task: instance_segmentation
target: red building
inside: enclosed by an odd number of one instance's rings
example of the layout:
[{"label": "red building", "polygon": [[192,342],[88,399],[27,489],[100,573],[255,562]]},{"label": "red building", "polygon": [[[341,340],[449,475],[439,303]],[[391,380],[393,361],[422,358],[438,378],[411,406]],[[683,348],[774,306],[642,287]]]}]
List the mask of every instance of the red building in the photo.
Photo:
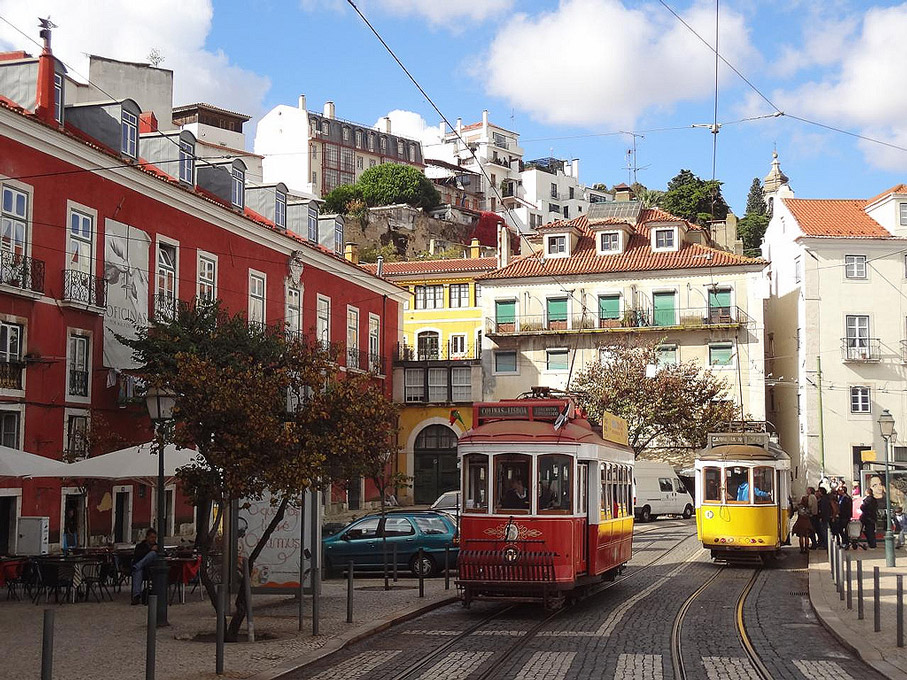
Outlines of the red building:
[{"label": "red building", "polygon": [[[195,136],[183,129],[158,130],[154,115],[131,99],[68,104],[64,66],[50,54],[48,34],[44,53],[36,59],[20,52],[0,56],[0,444],[55,459],[101,453],[86,446],[109,433],[134,444],[152,439],[144,404],[134,399],[132,380],[123,371],[133,367],[127,350],[112,335],[132,330],[133,322],[172,311],[175,300],[219,298],[229,312],[243,311],[253,321],[275,324],[346,345],[341,361],[348,370],[374,370],[392,394],[388,366],[399,335],[400,305],[407,293],[342,258],[343,232],[334,235],[334,250],[319,245],[317,208],[311,201],[290,195],[282,184],[252,186],[242,157],[207,161],[195,153]],[[50,543],[59,543],[63,518],[71,515],[81,542],[106,540],[128,541],[153,519],[154,488],[134,482],[95,485],[86,493],[54,479],[0,480],[0,554],[15,552],[17,519],[25,515],[50,517]],[[193,523],[193,510],[174,492],[168,495],[169,523],[175,533]]]}]

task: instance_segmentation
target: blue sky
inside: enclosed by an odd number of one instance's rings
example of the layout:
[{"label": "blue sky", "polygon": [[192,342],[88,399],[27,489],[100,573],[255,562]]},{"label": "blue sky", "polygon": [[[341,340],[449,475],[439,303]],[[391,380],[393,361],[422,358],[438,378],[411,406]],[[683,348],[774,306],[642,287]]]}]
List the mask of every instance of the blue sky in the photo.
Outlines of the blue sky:
[{"label": "blue sky", "polygon": [[[363,0],[358,4],[448,117],[475,123],[487,107],[492,121],[520,132],[527,159],[548,155],[581,159],[581,179],[587,183],[626,181],[627,135],[602,135],[622,130],[684,129],[646,133],[638,142],[639,181],[659,189],[682,167],[711,177],[712,134],[689,125],[713,122],[714,58],[708,49],[657,1],[609,0]],[[439,118],[344,0],[164,0],[145,6],[115,0],[73,8],[64,0],[36,0],[27,7],[17,0],[0,0],[0,15],[32,33],[35,15],[49,13],[60,27],[55,33],[55,51],[77,64],[87,52],[141,61],[154,46],[164,55],[163,67],[174,69],[177,103],[203,100],[259,116],[276,104],[293,104],[305,92],[310,109],[320,109],[326,99],[335,101],[339,117],[370,124],[394,109],[419,115],[395,117],[395,130],[418,134],[418,118],[435,127]],[[907,3],[790,0],[720,1],[720,52],[784,112],[907,147]],[[869,197],[906,178],[907,153],[782,117],[730,124],[739,119],[773,113],[770,106],[728,69],[721,67],[719,121],[727,123],[719,134],[717,169],[728,202],[741,214],[752,177],[766,175],[774,144],[798,197]],[[714,39],[714,1],[665,0],[710,42]],[[6,48],[34,48],[5,26],[0,26],[0,43]]]}]

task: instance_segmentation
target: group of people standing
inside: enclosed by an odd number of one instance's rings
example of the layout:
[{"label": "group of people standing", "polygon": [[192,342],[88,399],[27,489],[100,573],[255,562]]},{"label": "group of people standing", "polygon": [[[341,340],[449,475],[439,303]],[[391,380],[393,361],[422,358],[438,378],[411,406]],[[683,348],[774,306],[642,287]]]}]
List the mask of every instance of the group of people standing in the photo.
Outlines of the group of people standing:
[{"label": "group of people standing", "polygon": [[857,546],[857,542],[849,537],[848,526],[852,520],[859,520],[862,532],[869,548],[876,548],[876,527],[878,511],[878,502],[870,489],[861,500],[858,508],[854,502],[859,496],[849,496],[845,485],[841,484],[831,491],[824,488],[809,487],[796,508],[797,518],[792,531],[799,539],[801,554],[811,549],[826,548],[830,529],[833,540],[846,549]]}]

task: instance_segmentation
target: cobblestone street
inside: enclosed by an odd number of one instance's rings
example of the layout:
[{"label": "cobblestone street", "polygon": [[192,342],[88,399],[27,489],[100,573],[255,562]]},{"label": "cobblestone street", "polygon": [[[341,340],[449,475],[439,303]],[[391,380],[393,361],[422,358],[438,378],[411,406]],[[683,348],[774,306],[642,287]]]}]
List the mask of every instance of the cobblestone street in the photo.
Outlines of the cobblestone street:
[{"label": "cobblestone street", "polygon": [[[637,527],[633,559],[617,583],[551,616],[535,605],[474,604],[469,611],[458,605],[447,606],[361,642],[309,666],[284,676],[287,680],[470,679],[499,678],[561,680],[592,677],[641,680],[657,680],[674,677],[674,656],[681,653],[685,678],[700,680],[763,678],[743,648],[736,627],[736,605],[755,572],[751,567],[724,567],[712,563],[695,538],[694,523],[670,520]],[[806,558],[788,549],[773,565],[759,571],[744,603],[743,620],[754,649],[772,678],[805,680],[816,677],[877,679],[881,677],[852,656],[819,624],[808,603]],[[677,647],[671,633],[683,604],[708,581],[707,586],[693,599],[685,615]]]}]

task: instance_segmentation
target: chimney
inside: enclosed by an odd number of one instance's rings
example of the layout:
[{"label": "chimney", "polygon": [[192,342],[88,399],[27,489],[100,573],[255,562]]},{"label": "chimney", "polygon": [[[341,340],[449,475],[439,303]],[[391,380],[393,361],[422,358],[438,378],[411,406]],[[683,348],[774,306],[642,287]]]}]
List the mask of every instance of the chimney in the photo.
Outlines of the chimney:
[{"label": "chimney", "polygon": [[323,114],[325,118],[331,119],[335,119],[335,105],[333,101],[327,101],[324,106]]},{"label": "chimney", "polygon": [[572,159],[571,168],[572,166],[572,175],[578,182],[579,178],[579,159]]},{"label": "chimney", "polygon": [[349,242],[345,244],[344,257],[346,260],[354,264],[359,264],[359,251],[358,244]]},{"label": "chimney", "polygon": [[498,268],[508,267],[510,255],[510,243],[509,232],[504,223],[499,223],[497,234],[497,264]]},{"label": "chimney", "polygon": [[300,94],[298,98],[298,108],[302,111],[306,111],[306,98],[305,94]]},{"label": "chimney", "polygon": [[143,133],[158,132],[158,122],[156,116],[151,110],[147,112],[141,112],[139,119],[139,132]]},{"label": "chimney", "polygon": [[456,129],[459,134],[462,130],[463,125],[462,124],[462,118],[458,117],[456,121]]},{"label": "chimney", "polygon": [[481,248],[479,240],[477,238],[473,238],[470,243],[469,248],[469,259],[477,259],[481,257]]},{"label": "chimney", "polygon": [[57,125],[55,114],[55,61],[51,48],[51,31],[54,26],[49,19],[39,19],[39,24],[41,28],[40,35],[44,42],[43,49],[38,61],[38,67],[36,101],[35,115],[44,122],[51,125]]},{"label": "chimney", "polygon": [[622,183],[614,186],[615,196],[615,201],[620,202],[627,202],[635,199],[635,195],[631,187]]},{"label": "chimney", "polygon": [[439,131],[442,138],[443,138],[446,133],[446,125],[444,121],[442,120],[439,124]]},{"label": "chimney", "polygon": [[384,261],[384,257],[379,255],[377,258],[377,263],[376,274],[379,278],[384,276],[383,275]]},{"label": "chimney", "polygon": [[387,116],[383,118],[384,124],[384,132],[388,134],[391,134],[392,125],[391,124],[391,120],[389,116]]},{"label": "chimney", "polygon": [[488,120],[488,111],[489,110],[485,109],[482,114],[482,122],[483,128],[487,128],[489,123]]}]

